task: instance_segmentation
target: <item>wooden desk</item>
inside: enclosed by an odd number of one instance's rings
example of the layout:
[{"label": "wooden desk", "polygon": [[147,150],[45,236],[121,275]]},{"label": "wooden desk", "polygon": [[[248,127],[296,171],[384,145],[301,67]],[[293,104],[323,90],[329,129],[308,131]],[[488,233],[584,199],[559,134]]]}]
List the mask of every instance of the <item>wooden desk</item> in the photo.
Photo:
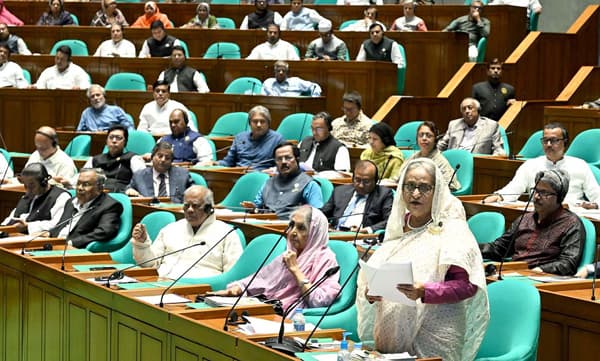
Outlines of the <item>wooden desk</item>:
[{"label": "wooden desk", "polygon": [[559,122],[563,124],[569,133],[569,137],[571,142],[578,134],[585,130],[596,128],[600,128],[600,110],[596,109],[586,109],[576,108],[573,106],[546,106],[544,109],[544,125],[553,122]]},{"label": "wooden desk", "polygon": [[474,169],[473,190],[473,194],[489,194],[503,187],[511,181],[517,169],[523,162],[522,160],[510,160],[505,157],[483,156],[474,156]]}]

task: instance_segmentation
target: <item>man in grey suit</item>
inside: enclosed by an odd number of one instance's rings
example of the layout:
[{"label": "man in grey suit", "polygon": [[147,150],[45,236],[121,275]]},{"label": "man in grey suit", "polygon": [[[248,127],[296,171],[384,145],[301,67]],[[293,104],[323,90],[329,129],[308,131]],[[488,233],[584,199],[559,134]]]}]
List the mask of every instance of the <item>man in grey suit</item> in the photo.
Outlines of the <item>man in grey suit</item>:
[{"label": "man in grey suit", "polygon": [[173,202],[182,203],[184,191],[192,185],[192,180],[187,169],[179,167],[172,167],[173,155],[173,149],[172,144],[160,141],[155,145],[151,154],[152,167],[135,172],[125,194],[132,196],[157,197],[170,197]]},{"label": "man in grey suit", "polygon": [[465,98],[460,105],[460,109],[463,117],[449,122],[448,129],[444,136],[438,143],[438,150],[443,151],[449,149],[463,149],[473,153],[497,155],[505,155],[503,144],[497,122],[488,118],[479,115],[481,108],[480,104],[475,98]]}]

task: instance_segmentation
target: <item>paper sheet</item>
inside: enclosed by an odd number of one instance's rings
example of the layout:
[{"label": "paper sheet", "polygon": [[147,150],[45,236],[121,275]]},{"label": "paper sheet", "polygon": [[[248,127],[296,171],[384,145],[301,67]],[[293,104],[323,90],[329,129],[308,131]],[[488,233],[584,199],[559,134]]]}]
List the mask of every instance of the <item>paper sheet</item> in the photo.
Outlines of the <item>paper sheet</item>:
[{"label": "paper sheet", "polygon": [[[116,285],[122,283],[137,283],[138,281],[134,278],[127,276],[122,277],[124,278],[119,279],[115,279],[110,281],[110,285]],[[104,285],[106,284],[106,278],[104,277],[99,277],[97,278],[90,278],[86,279],[97,284]]]},{"label": "paper sheet", "polygon": [[[281,321],[271,321],[256,317],[247,316],[246,318],[250,323],[239,325],[239,331],[246,334],[250,335],[259,334],[278,334],[280,329]],[[284,324],[284,332],[294,332],[293,323],[288,322]],[[305,331],[312,331],[314,324],[306,323],[305,327]]]},{"label": "paper sheet", "polygon": [[387,300],[412,306],[416,305],[415,301],[409,299],[395,288],[397,284],[413,284],[412,262],[398,263],[386,263],[376,268],[359,259],[360,266],[364,273],[368,282],[369,294],[380,296]]},{"label": "paper sheet", "polygon": [[[188,299],[175,294],[165,294],[163,298],[163,304],[187,303],[191,301]],[[140,296],[135,299],[152,304],[157,305],[161,302],[160,301],[161,295],[155,295],[151,296]]]}]

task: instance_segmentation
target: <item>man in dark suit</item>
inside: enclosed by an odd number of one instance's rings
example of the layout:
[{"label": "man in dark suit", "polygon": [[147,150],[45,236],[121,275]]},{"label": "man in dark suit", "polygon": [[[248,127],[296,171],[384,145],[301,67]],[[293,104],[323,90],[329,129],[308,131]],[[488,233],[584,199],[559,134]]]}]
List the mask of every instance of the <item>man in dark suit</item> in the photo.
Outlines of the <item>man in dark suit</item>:
[{"label": "man in dark suit", "polygon": [[89,243],[97,241],[104,242],[111,240],[117,235],[120,227],[120,216],[123,211],[122,205],[111,197],[103,192],[104,184],[106,180],[106,176],[99,170],[91,168],[84,168],[80,171],[76,187],[76,197],[65,206],[65,210],[62,217],[61,222],[65,221],[72,217],[72,221],[68,222],[57,232],[59,237],[63,237],[67,238],[72,246],[79,248],[85,248]]},{"label": "man in dark suit", "polygon": [[391,189],[378,185],[378,173],[376,165],[372,162],[368,160],[361,160],[356,164],[353,176],[353,184],[340,186],[336,187],[332,196],[322,209],[323,213],[328,217],[332,217],[332,224],[336,229],[356,231],[360,226],[360,232],[367,233],[371,233],[386,228],[387,222],[392,208],[393,200],[393,193]]},{"label": "man in dark suit", "polygon": [[478,100],[481,105],[481,110],[480,114],[493,120],[499,121],[502,116],[511,104],[515,103],[515,91],[513,86],[509,84],[501,82],[502,70],[502,64],[498,58],[494,58],[488,65],[488,70],[487,72],[488,80],[474,84],[472,88],[472,97]]},{"label": "man in dark suit", "polygon": [[135,172],[127,190],[126,194],[130,196],[159,197],[165,197],[169,196],[173,202],[179,203],[183,203],[183,194],[186,189],[192,185],[192,180],[187,169],[180,167],[173,167],[172,163],[174,155],[173,150],[173,146],[169,143],[161,141],[154,146],[151,157],[152,163],[152,167]]}]

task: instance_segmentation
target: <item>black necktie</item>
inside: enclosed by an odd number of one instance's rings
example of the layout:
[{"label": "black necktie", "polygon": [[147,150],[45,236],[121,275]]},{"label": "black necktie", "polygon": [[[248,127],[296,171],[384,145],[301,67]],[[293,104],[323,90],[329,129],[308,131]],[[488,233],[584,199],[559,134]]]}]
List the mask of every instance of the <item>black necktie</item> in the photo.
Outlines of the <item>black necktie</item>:
[{"label": "black necktie", "polygon": [[167,195],[166,183],[165,179],[165,175],[166,174],[162,173],[158,175],[159,179],[160,179],[158,196],[161,197],[166,197]]}]

